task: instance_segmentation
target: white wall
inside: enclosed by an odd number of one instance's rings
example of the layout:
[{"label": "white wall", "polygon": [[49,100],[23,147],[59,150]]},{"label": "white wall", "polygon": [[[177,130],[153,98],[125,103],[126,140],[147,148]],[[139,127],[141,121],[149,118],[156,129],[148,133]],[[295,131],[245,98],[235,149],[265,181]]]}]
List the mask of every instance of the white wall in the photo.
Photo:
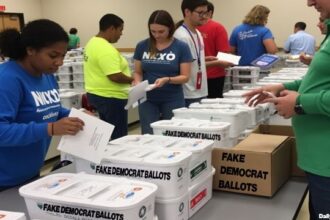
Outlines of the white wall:
[{"label": "white wall", "polygon": [[[67,30],[74,26],[78,28],[78,33],[81,38],[82,46],[87,42],[89,38],[98,32],[98,21],[105,13],[114,13],[123,18],[125,22],[124,32],[116,47],[135,47],[136,43],[148,36],[147,27],[147,21],[152,11],[159,9],[165,9],[171,13],[175,21],[179,21],[182,17],[180,8],[181,0],[2,0],[0,3],[6,6],[6,12],[17,12],[24,13],[25,21],[41,18],[49,18],[59,23]],[[267,26],[272,30],[278,47],[282,47],[288,36],[292,33],[295,22],[304,20],[307,24],[307,31],[316,37],[318,45],[323,38],[316,26],[318,19],[318,14],[314,8],[308,8],[306,0],[274,0],[270,1],[254,0],[211,0],[215,6],[215,10],[214,19],[220,22],[226,27],[229,34],[236,25],[240,24],[244,17],[253,6],[257,4],[263,4],[270,8],[271,12]]]},{"label": "white wall", "polygon": [[62,24],[65,29],[68,30],[72,27],[76,27],[78,30],[78,34],[81,39],[81,44],[84,45],[92,35],[98,34],[98,22],[103,15],[107,13],[114,13],[123,19],[125,23],[123,35],[116,45],[118,47],[122,47],[131,48],[135,47],[137,42],[147,37],[148,35],[147,22],[150,15],[155,9],[164,9],[169,11],[173,16],[181,18],[180,5],[182,1],[174,0],[92,0],[42,0],[41,3],[43,16],[54,20]]},{"label": "white wall", "polygon": [[24,21],[27,22],[33,20],[42,18],[41,5],[41,0],[1,0],[0,3],[1,5],[5,5],[6,7],[6,11],[4,12],[11,13],[23,13],[24,15]]}]

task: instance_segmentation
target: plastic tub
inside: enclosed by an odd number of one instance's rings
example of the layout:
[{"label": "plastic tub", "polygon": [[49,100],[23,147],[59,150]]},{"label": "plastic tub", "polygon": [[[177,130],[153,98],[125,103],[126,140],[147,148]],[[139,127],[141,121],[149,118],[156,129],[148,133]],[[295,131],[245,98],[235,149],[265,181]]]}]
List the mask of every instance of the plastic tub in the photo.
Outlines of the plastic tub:
[{"label": "plastic tub", "polygon": [[223,93],[223,97],[226,98],[242,98],[242,96],[245,92],[246,93],[248,92],[245,90],[231,90],[225,93]]},{"label": "plastic tub", "polygon": [[260,69],[259,67],[247,66],[236,66],[231,68],[231,73],[233,77],[259,77]]},{"label": "plastic tub", "polygon": [[61,66],[60,66],[57,72],[60,73],[71,73],[72,71],[72,62],[68,61],[67,61]]},{"label": "plastic tub", "polygon": [[82,73],[83,71],[83,62],[74,62],[73,61],[72,66],[73,73]]},{"label": "plastic tub", "polygon": [[60,97],[61,105],[66,108],[69,109],[73,108],[72,107],[80,109],[79,103],[79,99],[80,95],[78,93],[74,92],[63,92],[65,93],[60,93]]},{"label": "plastic tub", "polygon": [[258,81],[259,77],[259,76],[233,76],[232,79],[232,83],[235,84],[254,84]]},{"label": "plastic tub", "polygon": [[73,80],[76,81],[84,81],[84,76],[83,72],[75,72],[71,75],[73,75]]},{"label": "plastic tub", "polygon": [[172,199],[160,199],[156,198],[155,211],[160,220],[188,220],[188,191],[185,195]]},{"label": "plastic tub", "polygon": [[189,188],[189,208],[188,212],[189,214],[189,218],[190,218],[200,209],[212,198],[212,189],[213,175],[215,174],[215,170],[216,169],[212,168],[212,172],[209,173],[206,178],[201,180],[201,181],[190,187]]},{"label": "plastic tub", "polygon": [[241,104],[245,104],[245,100],[242,96],[241,98],[206,98],[201,100],[201,103],[204,104],[220,104],[218,103],[223,104],[229,104],[234,105]]},{"label": "plastic tub", "polygon": [[64,82],[68,82],[72,80],[72,74],[70,73],[58,73],[57,76],[59,80],[59,81]]},{"label": "plastic tub", "polygon": [[129,180],[125,178],[106,177],[85,174],[81,173],[77,174],[61,173],[47,176],[24,186],[19,189],[20,195],[24,197],[27,208],[31,219],[55,220],[62,219],[88,219],[92,220],[103,219],[121,219],[128,220],[145,219],[154,220],[154,210],[155,196],[157,189],[156,185],[144,182]]},{"label": "plastic tub", "polygon": [[191,152],[192,156],[189,162],[189,185],[191,185],[200,178],[204,178],[203,177],[205,173],[211,172],[211,161],[212,147],[214,146],[214,142],[209,140],[205,140],[184,138],[171,137],[156,135],[128,135],[110,142],[109,145],[110,147],[125,148],[129,147],[142,149],[140,148],[158,149],[156,148],[164,149],[177,150]]},{"label": "plastic tub", "polygon": [[229,131],[231,123],[226,122],[213,122],[204,120],[200,120],[194,119],[195,120],[181,119],[174,119],[170,120],[162,120],[152,123],[151,126],[155,135],[160,135],[176,137],[185,137],[189,138],[202,139],[213,140],[216,146],[221,146],[222,142],[229,137]]},{"label": "plastic tub", "polygon": [[84,81],[72,81],[73,87],[75,89],[79,89],[80,90],[84,89],[84,84],[85,86]]},{"label": "plastic tub", "polygon": [[125,148],[114,150],[110,149],[103,153],[104,157],[100,164],[96,164],[80,158],[75,158],[76,163],[75,163],[77,172],[84,171],[91,174],[114,176],[118,176],[142,180],[156,184],[158,187],[157,198],[174,198],[182,195],[186,193],[188,189],[188,167],[191,156],[191,152],[172,150],[157,149]]},{"label": "plastic tub", "polygon": [[229,132],[229,137],[238,137],[240,133],[246,129],[246,127],[248,119],[248,115],[247,111],[236,109],[212,109],[212,111],[209,110],[211,109],[195,109],[179,108],[181,109],[177,109],[173,110],[173,111],[175,118],[179,118],[188,119],[194,118],[199,119],[212,121],[217,122],[226,122],[231,123],[230,129]]},{"label": "plastic tub", "polygon": [[71,81],[60,81],[58,82],[59,88],[60,89],[71,89],[73,86]]},{"label": "plastic tub", "polygon": [[26,220],[25,214],[20,212],[12,212],[0,210],[0,219],[3,220]]}]

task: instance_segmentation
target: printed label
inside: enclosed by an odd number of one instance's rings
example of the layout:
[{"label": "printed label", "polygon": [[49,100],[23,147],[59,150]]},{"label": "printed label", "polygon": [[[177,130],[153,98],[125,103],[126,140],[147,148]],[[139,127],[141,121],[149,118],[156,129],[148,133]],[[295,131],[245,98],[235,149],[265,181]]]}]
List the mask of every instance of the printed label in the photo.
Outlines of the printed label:
[{"label": "printed label", "polygon": [[197,194],[190,202],[190,207],[191,209],[195,207],[202,199],[203,201],[203,198],[205,198],[207,194],[207,189],[204,189],[204,190]]},{"label": "printed label", "polygon": [[194,179],[194,177],[198,176],[200,173],[207,169],[207,161],[205,161],[203,162],[190,171],[190,179]]}]

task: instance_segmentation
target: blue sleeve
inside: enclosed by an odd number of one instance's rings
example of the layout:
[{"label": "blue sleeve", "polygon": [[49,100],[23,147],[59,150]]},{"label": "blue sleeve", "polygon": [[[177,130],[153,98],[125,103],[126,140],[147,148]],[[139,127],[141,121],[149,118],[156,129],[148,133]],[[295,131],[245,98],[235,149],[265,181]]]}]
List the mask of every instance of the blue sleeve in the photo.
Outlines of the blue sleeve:
[{"label": "blue sleeve", "polygon": [[17,112],[20,107],[20,101],[24,95],[20,85],[18,81],[12,78],[7,80],[0,80],[0,139],[0,146],[8,146],[25,145],[33,143],[45,138],[48,137],[47,123],[37,123],[33,122],[25,123],[16,123],[15,120]]},{"label": "blue sleeve", "polygon": [[142,59],[143,53],[145,49],[146,40],[142,40],[144,41],[139,42],[136,47],[135,50],[133,58],[136,60],[137,60],[141,61]]},{"label": "blue sleeve", "polygon": [[262,38],[263,40],[272,39],[274,38],[272,32],[269,30],[271,29],[265,28],[265,31]]},{"label": "blue sleeve", "polygon": [[230,46],[235,47],[237,47],[237,28],[235,28],[232,32],[229,40]]},{"label": "blue sleeve", "polygon": [[289,52],[290,51],[291,37],[291,35],[287,40],[284,45],[284,49],[283,47],[284,51],[288,51]]},{"label": "blue sleeve", "polygon": [[180,44],[181,50],[180,48],[181,54],[181,56],[179,62],[182,63],[188,63],[193,62],[194,59],[193,58],[189,47],[188,44],[180,40],[178,40]]},{"label": "blue sleeve", "polygon": [[63,107],[62,107],[59,112],[58,120],[64,118],[64,117],[68,117],[68,116],[70,112],[70,110]]}]

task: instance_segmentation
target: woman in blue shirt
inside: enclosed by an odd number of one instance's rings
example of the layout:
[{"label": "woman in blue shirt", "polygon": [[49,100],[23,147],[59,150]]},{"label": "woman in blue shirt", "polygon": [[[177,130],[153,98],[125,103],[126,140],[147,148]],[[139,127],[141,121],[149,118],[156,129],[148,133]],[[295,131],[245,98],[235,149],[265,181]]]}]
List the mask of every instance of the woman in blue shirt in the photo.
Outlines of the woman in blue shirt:
[{"label": "woman in blue shirt", "polygon": [[21,184],[40,174],[39,171],[42,166],[51,140],[51,136],[56,135],[75,135],[84,125],[83,121],[78,118],[73,118],[67,117],[70,111],[61,107],[57,83],[53,74],[63,64],[63,60],[66,53],[68,41],[68,36],[61,26],[51,20],[41,19],[30,22],[26,25],[20,34],[16,29],[7,29],[0,33],[0,48],[2,55],[11,59],[7,62],[0,65],[0,177],[0,190]]},{"label": "woman in blue shirt", "polygon": [[270,11],[267,7],[260,5],[255,5],[251,10],[246,16],[241,25],[235,27],[230,37],[230,45],[232,53],[241,56],[239,64],[241,66],[247,66],[251,65],[251,62],[265,53],[275,54],[277,51],[277,47],[274,40],[271,30],[264,26],[267,24],[268,18]]},{"label": "woman in blue shirt", "polygon": [[152,134],[153,132],[150,124],[160,119],[161,116],[164,119],[170,119],[173,115],[172,110],[178,108],[185,106],[182,84],[188,81],[192,61],[193,61],[189,48],[187,44],[173,37],[175,29],[175,25],[171,16],[167,11],[161,10],[157,10],[152,13],[148,22],[149,34],[149,38],[138,43],[134,54],[135,64],[135,82],[137,83],[143,80],[148,80],[149,84],[154,84],[154,88],[147,93],[147,101],[139,105],[139,113],[142,131],[143,134],[149,133]]}]

